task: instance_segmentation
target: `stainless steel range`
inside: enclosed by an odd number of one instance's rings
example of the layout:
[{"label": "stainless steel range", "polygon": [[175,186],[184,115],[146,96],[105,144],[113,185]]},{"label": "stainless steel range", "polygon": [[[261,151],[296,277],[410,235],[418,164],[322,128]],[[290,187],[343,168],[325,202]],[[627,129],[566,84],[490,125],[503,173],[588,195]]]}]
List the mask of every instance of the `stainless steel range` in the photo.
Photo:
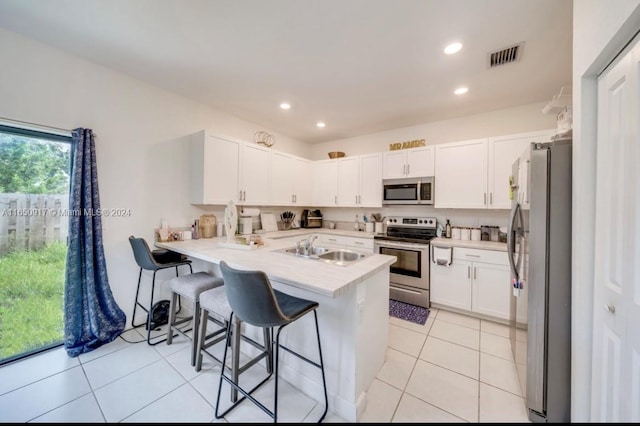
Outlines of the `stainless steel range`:
[{"label": "stainless steel range", "polygon": [[390,298],[419,306],[428,308],[430,304],[429,287],[429,274],[430,252],[429,241],[436,236],[437,219],[432,217],[388,217],[385,222],[386,226],[386,234],[374,236],[375,253],[397,256],[397,261],[390,268]]}]

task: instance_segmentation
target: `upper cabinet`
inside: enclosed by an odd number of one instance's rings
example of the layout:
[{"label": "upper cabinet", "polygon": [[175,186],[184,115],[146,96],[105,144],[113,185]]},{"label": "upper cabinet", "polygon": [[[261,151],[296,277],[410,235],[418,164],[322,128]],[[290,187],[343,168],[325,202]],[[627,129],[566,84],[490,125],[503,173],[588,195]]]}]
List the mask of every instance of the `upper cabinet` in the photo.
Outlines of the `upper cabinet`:
[{"label": "upper cabinet", "polygon": [[240,204],[248,204],[253,205],[260,204],[262,205],[270,203],[270,175],[271,149],[254,144],[242,144],[241,151],[241,169],[239,181],[239,190]]},{"label": "upper cabinet", "polygon": [[306,206],[311,203],[311,179],[312,175],[311,170],[312,163],[311,161],[278,151],[272,151],[271,156],[271,191],[270,204],[281,206],[296,206],[294,205]]},{"label": "upper cabinet", "polygon": [[555,133],[554,129],[490,138],[435,145],[436,153],[435,191],[435,208],[474,208],[511,209],[511,201],[509,197],[509,178],[512,173],[512,165],[528,145],[533,142],[548,142]]},{"label": "upper cabinet", "polygon": [[487,158],[488,140],[483,138],[474,140],[435,145],[435,184],[434,199],[436,208],[487,208]]},{"label": "upper cabinet", "polygon": [[488,207],[496,209],[511,209],[511,201],[509,197],[509,177],[513,174],[512,166],[515,161],[532,142],[548,142],[555,133],[555,129],[543,131],[526,133],[490,138],[488,148]]},{"label": "upper cabinet", "polygon": [[314,206],[334,207],[338,206],[338,161],[334,159],[328,160],[313,161],[312,198],[312,202]]},{"label": "upper cabinet", "polygon": [[381,207],[382,203],[382,153],[376,153],[350,157],[346,157],[338,159],[338,177],[337,204],[342,207],[346,206],[357,207]]},{"label": "upper cabinet", "polygon": [[230,201],[239,202],[241,197],[239,183],[240,157],[242,142],[228,138],[213,136],[201,131],[191,137],[190,146],[190,199],[192,204],[226,204]]},{"label": "upper cabinet", "polygon": [[383,152],[383,179],[389,179],[412,177],[419,177],[434,176],[435,169],[434,156],[434,146],[426,146],[428,147],[413,148],[411,149]]}]

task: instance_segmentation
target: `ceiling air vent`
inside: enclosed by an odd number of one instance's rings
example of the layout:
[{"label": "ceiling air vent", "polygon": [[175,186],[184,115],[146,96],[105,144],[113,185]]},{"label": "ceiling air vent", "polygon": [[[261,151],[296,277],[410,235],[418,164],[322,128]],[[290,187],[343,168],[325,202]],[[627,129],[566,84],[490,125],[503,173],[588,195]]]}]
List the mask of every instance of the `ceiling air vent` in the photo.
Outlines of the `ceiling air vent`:
[{"label": "ceiling air vent", "polygon": [[490,53],[489,56],[489,68],[492,68],[510,63],[518,61],[520,59],[522,48],[523,43],[518,43],[516,45]]}]

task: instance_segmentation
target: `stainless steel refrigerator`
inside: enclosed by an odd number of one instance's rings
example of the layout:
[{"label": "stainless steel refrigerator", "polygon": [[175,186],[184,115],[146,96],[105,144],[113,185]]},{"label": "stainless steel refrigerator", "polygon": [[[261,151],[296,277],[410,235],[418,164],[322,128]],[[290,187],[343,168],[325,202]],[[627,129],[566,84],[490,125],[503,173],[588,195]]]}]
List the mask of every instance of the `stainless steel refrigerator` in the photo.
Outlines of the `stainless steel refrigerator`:
[{"label": "stainless steel refrigerator", "polygon": [[512,203],[508,233],[508,246],[512,285],[510,341],[529,418],[532,422],[570,422],[571,353],[571,161],[572,141],[570,137],[555,136],[553,142],[533,143],[513,165],[511,181]]}]

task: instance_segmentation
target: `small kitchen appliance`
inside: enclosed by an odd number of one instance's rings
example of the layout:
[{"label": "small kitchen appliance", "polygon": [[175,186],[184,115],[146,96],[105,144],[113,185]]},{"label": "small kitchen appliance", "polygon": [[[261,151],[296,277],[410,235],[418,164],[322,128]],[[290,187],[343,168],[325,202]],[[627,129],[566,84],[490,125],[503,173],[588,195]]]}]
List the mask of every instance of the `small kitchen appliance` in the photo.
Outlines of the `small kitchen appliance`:
[{"label": "small kitchen appliance", "polygon": [[396,300],[427,308],[431,305],[429,293],[430,289],[429,279],[430,249],[429,241],[436,237],[437,223],[437,218],[431,217],[388,217],[385,222],[386,228],[386,233],[374,236],[375,253],[396,256],[397,261],[390,266],[390,299]]},{"label": "small kitchen appliance", "polygon": [[323,223],[323,217],[321,211],[317,209],[316,210],[304,209],[302,212],[300,223],[301,228],[321,228]]}]

